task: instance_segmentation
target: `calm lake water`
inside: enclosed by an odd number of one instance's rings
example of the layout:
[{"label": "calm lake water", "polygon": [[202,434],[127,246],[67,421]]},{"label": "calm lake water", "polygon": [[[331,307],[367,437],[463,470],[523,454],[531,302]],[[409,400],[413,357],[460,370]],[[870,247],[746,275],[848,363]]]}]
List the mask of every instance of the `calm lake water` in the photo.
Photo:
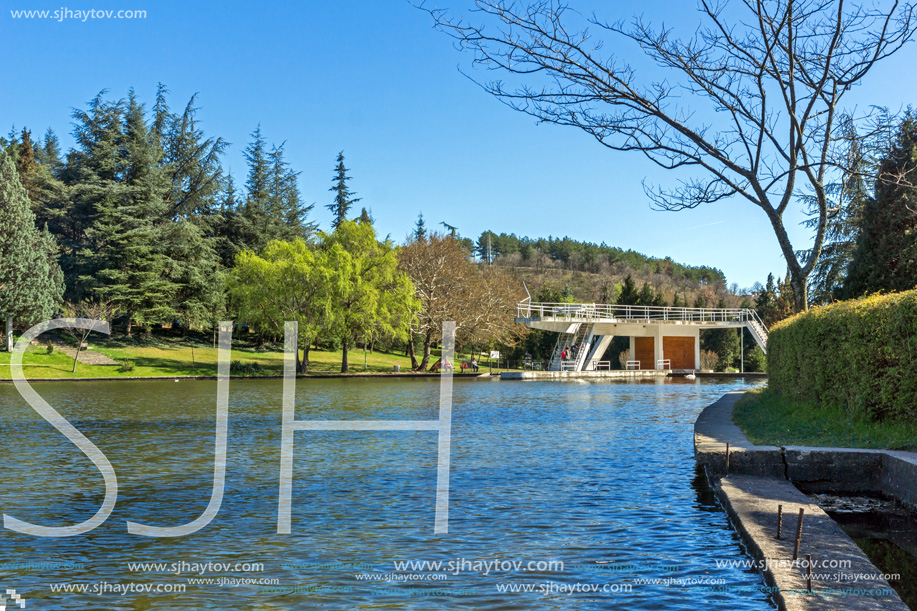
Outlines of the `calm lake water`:
[{"label": "calm lake water", "polygon": [[[437,434],[433,432],[302,431],[295,434],[292,535],[277,535],[278,472],[281,425],[281,381],[232,380],[226,492],[220,513],[207,528],[182,538],[149,538],[127,534],[125,521],[164,526],[182,525],[198,517],[209,502],[212,479],[216,381],[35,384],[36,390],[106,454],[118,474],[119,502],[107,522],[84,536],[39,539],[0,528],[0,591],[13,588],[27,599],[27,609],[331,609],[549,609],[758,610],[774,608],[765,595],[751,589],[764,584],[756,572],[718,567],[716,562],[746,558],[724,515],[694,468],[691,427],[701,409],[729,391],[750,385],[744,382],[670,380],[646,383],[594,382],[509,382],[477,379],[454,381],[450,533],[434,536]],[[103,479],[90,460],[25,404],[12,385],[0,384],[0,434],[3,441],[0,505],[4,514],[50,527],[80,522],[93,515],[103,499]],[[297,383],[297,419],[436,419],[438,407],[437,379],[314,379]],[[443,561],[444,569],[395,569],[400,561]],[[10,563],[71,562],[82,566],[11,568]],[[706,578],[750,591],[711,592]],[[275,585],[236,584],[241,580],[276,580]],[[52,591],[56,588],[86,586],[86,593]],[[262,592],[275,587],[300,589],[297,593]],[[133,563],[169,565],[140,570]],[[519,570],[494,562],[523,562]],[[540,569],[538,562],[564,563]],[[634,580],[669,580],[652,585]]]}]

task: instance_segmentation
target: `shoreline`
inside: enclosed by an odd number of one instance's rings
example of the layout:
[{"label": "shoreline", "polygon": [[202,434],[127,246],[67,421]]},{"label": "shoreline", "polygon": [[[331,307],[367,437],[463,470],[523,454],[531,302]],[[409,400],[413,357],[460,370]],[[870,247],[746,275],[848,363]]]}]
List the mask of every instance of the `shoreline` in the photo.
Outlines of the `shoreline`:
[{"label": "shoreline", "polygon": [[[94,382],[139,381],[147,380],[156,381],[181,380],[218,380],[218,375],[203,375],[201,376],[129,376],[45,378],[25,378],[26,382]],[[421,372],[355,372],[353,373],[318,373],[296,374],[297,380],[314,378],[319,379],[384,378],[404,379],[409,378],[439,378],[441,373]],[[738,373],[712,372],[699,373],[695,375],[700,378],[722,379],[743,378],[766,379],[768,374],[760,372]],[[504,373],[514,374],[519,372],[481,373],[458,373],[453,373],[453,377],[466,379],[483,378],[501,379]],[[250,376],[236,374],[229,377],[233,380],[259,380],[284,379],[282,374]],[[0,378],[0,384],[11,384],[15,382],[10,378]],[[665,377],[682,377],[684,376],[668,374]],[[649,377],[663,377],[654,375]]]},{"label": "shoreline", "polygon": [[[797,488],[796,484],[839,493],[882,492],[911,507],[917,506],[917,453],[888,450],[871,450],[844,448],[756,446],[749,441],[742,430],[732,422],[732,409],[744,391],[729,392],[702,411],[695,422],[694,433],[695,461],[703,470],[712,489],[750,555],[754,558],[780,609],[787,611],[842,608],[852,611],[877,609],[903,611],[909,609],[896,593],[879,596],[861,595],[832,600],[847,588],[858,589],[858,583],[844,578],[849,574],[871,574],[870,587],[891,588],[881,572],[834,520]],[[820,562],[842,560],[852,563],[830,581],[813,581],[812,590],[807,589],[804,567],[792,561],[793,533],[798,521],[796,514],[801,507],[805,512],[799,558],[804,566],[807,553]],[[783,537],[777,540],[777,507],[783,504]]]},{"label": "shoreline", "polygon": [[[61,378],[24,378],[28,382],[101,382],[130,381],[209,380],[219,380],[217,375],[206,375],[204,376],[134,376],[112,377],[83,377]],[[296,375],[297,380],[314,378],[319,379],[340,378],[340,379],[386,377],[387,378],[431,378],[440,377],[440,373],[420,372],[360,372],[358,373],[330,373],[300,374]],[[233,380],[260,380],[283,379],[283,374],[251,376],[233,374],[229,376]],[[476,373],[453,373],[453,377],[462,378],[496,377],[500,374]],[[3,378],[0,383],[13,383],[13,379]]]}]

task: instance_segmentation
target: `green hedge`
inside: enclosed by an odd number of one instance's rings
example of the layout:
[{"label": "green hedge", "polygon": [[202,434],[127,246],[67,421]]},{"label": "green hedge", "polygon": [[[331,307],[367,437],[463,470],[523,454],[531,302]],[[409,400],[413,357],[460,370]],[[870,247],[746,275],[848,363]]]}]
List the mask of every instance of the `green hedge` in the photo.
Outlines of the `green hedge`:
[{"label": "green hedge", "polygon": [[812,309],[780,322],[770,330],[767,355],[769,387],[779,395],[795,399],[842,407],[852,414],[859,414],[874,419],[889,418],[917,421],[917,290],[907,292],[872,296]]}]

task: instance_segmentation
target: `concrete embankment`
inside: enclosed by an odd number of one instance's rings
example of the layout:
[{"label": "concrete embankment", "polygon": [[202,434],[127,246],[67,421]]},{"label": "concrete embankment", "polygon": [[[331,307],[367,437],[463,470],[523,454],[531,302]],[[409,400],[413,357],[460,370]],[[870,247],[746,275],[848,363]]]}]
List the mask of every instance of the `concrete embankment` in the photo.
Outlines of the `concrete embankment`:
[{"label": "concrete embankment", "polygon": [[[59,378],[27,378],[28,383],[43,382],[113,382],[130,381],[217,380],[218,376],[212,375],[195,376],[177,375],[175,376],[129,376],[107,377]],[[320,379],[383,378],[393,379],[441,378],[441,373],[419,372],[366,372],[364,373],[317,373],[297,374],[297,380]],[[231,374],[231,380],[235,382],[241,380],[258,380],[283,379],[283,375],[265,375],[249,376],[237,374]],[[488,376],[488,374],[472,373],[454,373],[454,378],[475,378]],[[0,383],[14,383],[11,378],[0,379]]]},{"label": "concrete embankment", "polygon": [[663,378],[667,376],[668,372],[664,370],[602,370],[598,371],[510,371],[501,373],[500,380],[544,380],[590,378],[605,379],[642,379]]},{"label": "concrete embankment", "polygon": [[[908,608],[891,588],[882,573],[828,515],[794,485],[804,485],[806,489],[847,493],[858,492],[881,492],[913,505],[917,497],[917,454],[906,452],[827,448],[755,446],[732,421],[732,410],[742,392],[728,394],[704,410],[695,422],[695,459],[705,470],[717,495],[749,552],[758,563],[778,605],[788,611],[819,610],[879,610],[904,611]],[[800,507],[804,510],[803,526],[797,563],[792,560]],[[806,584],[806,555],[811,555],[813,562],[811,590]],[[778,508],[781,504],[783,513],[782,538],[777,538]]]}]

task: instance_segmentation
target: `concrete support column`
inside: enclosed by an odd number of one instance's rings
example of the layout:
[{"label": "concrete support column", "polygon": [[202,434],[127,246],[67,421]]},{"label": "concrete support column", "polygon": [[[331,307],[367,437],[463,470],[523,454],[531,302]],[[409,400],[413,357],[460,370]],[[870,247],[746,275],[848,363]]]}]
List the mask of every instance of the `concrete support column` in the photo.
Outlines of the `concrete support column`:
[{"label": "concrete support column", "polygon": [[700,330],[697,328],[694,329],[695,359],[695,369],[699,370],[701,366],[700,355],[701,350],[700,347]]},{"label": "concrete support column", "polygon": [[655,325],[654,340],[654,369],[660,369],[658,361],[665,358],[663,354],[663,346],[662,333],[663,325]]},{"label": "concrete support column", "polygon": [[630,335],[629,342],[629,356],[628,360],[635,360],[635,337]]}]

